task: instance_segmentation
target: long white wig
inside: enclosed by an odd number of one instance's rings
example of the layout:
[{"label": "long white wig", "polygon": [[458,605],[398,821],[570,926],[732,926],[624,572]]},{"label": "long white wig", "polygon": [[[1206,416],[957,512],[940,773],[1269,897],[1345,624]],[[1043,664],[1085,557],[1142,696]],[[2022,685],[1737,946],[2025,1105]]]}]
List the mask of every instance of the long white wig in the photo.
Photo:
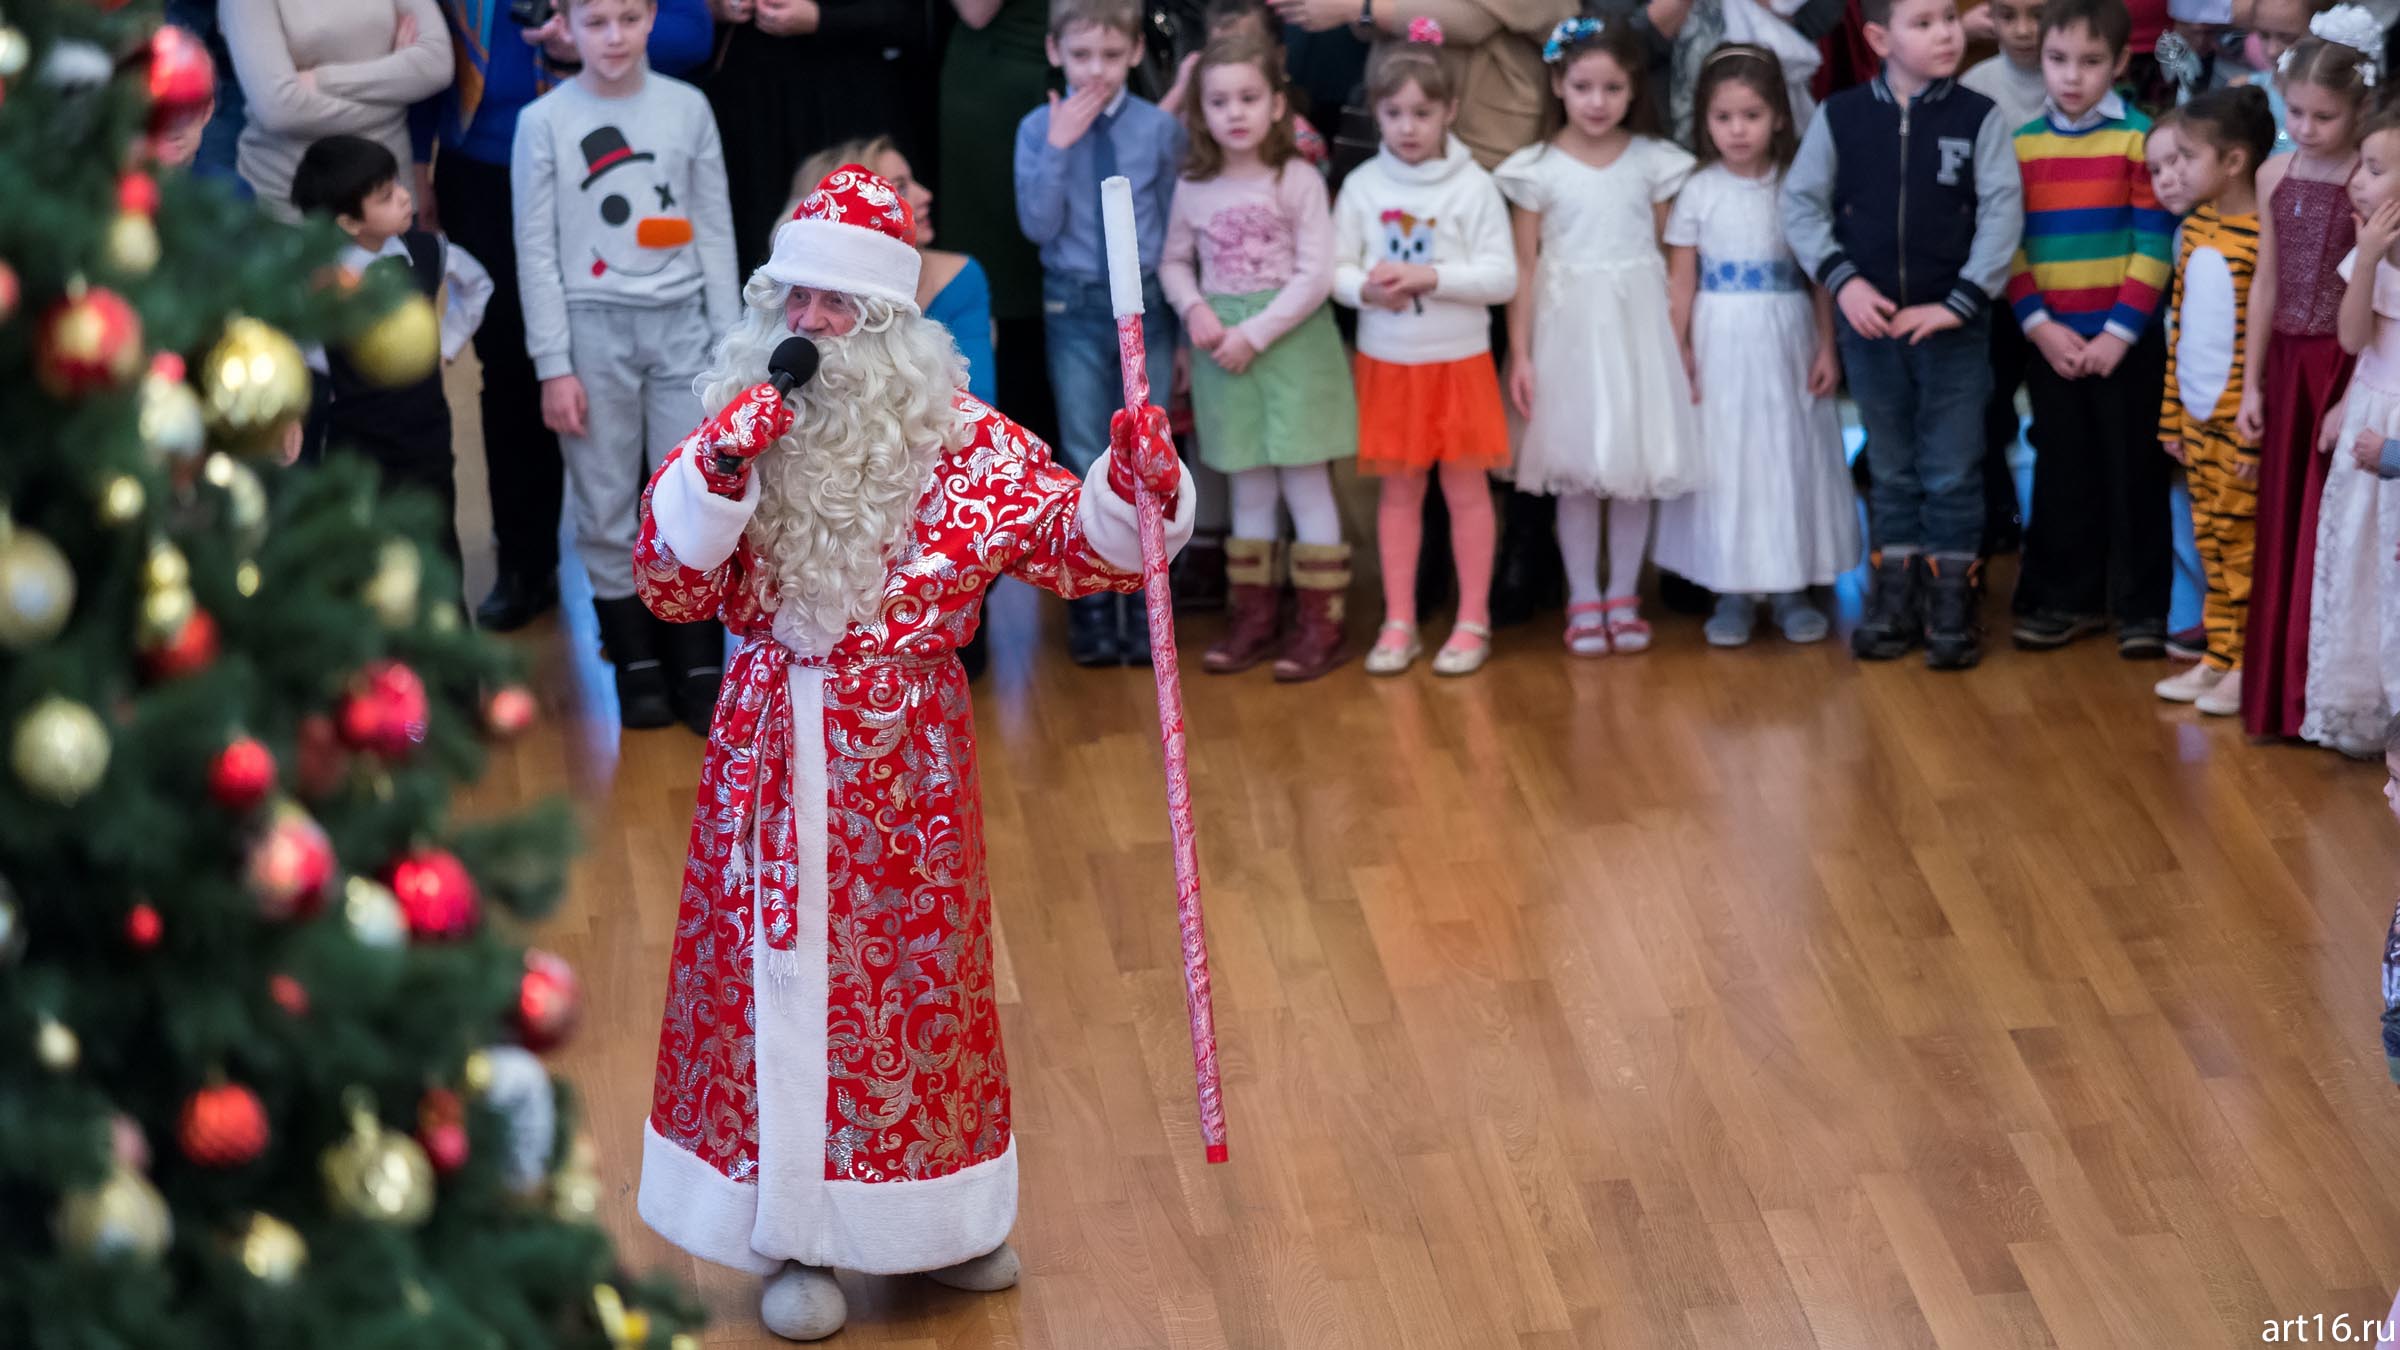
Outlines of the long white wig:
[{"label": "long white wig", "polygon": [[[912,518],[942,456],[964,444],[969,427],[953,405],[965,382],[965,364],[946,328],[880,300],[852,297],[861,319],[844,337],[818,340],[822,362],[814,379],[795,395],[796,418],[790,432],[757,459],[762,499],[745,535],[773,568],[780,602],[832,632],[879,617],[887,574],[910,538]],[[711,415],[767,376],[768,357],[791,334],[784,323],[787,287],[753,274],[744,289],[745,315],[719,346],[714,367],[700,378],[698,390]]]}]

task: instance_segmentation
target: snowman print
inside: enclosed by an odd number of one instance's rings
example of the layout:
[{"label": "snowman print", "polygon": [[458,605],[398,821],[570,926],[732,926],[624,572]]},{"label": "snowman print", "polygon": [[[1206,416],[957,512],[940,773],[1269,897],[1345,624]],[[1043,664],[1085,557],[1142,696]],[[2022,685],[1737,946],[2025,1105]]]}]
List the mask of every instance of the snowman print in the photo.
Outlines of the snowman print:
[{"label": "snowman print", "polygon": [[580,144],[588,172],[580,187],[604,227],[601,244],[594,246],[590,267],[594,278],[615,271],[634,278],[656,275],[673,262],[677,251],[691,243],[694,236],[690,218],[677,213],[678,204],[667,182],[655,172],[655,155],[632,149],[620,129],[606,125],[586,135]]}]

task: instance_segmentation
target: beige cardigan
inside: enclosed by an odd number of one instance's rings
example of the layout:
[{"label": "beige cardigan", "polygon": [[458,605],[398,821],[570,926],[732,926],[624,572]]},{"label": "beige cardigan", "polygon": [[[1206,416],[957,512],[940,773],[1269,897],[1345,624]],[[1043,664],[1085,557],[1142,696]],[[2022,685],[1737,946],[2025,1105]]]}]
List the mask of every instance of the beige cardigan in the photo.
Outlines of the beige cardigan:
[{"label": "beige cardigan", "polygon": [[[288,203],[293,172],[304,149],[321,137],[343,132],[376,140],[390,148],[405,172],[412,160],[406,121],[409,105],[448,87],[454,71],[450,30],[436,0],[220,0],[219,20],[247,106],[247,121],[237,146],[237,168],[262,201],[284,220],[297,218]],[[403,12],[413,16],[418,31],[412,46],[395,50],[395,28]]]},{"label": "beige cardigan", "polygon": [[1412,19],[1431,16],[1443,27],[1445,49],[1460,54],[1460,111],[1453,129],[1487,171],[1539,138],[1545,105],[1550,96],[1548,73],[1539,52],[1554,25],[1578,12],[1575,0],[1395,0],[1378,15],[1388,34],[1403,34]]}]

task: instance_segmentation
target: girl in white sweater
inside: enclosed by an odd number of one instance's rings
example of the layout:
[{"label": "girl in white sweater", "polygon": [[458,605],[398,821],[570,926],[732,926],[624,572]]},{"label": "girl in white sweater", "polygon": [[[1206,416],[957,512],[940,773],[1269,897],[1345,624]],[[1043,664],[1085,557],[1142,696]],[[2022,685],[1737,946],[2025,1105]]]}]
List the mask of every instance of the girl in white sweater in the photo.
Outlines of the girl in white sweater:
[{"label": "girl in white sweater", "polygon": [[1365,665],[1370,674],[1400,674],[1421,654],[1414,594],[1425,493],[1437,469],[1449,514],[1459,593],[1457,621],[1432,663],[1437,675],[1465,675],[1482,667],[1490,652],[1488,600],[1496,528],[1486,471],[1508,467],[1510,452],[1502,395],[1489,345],[1489,306],[1510,300],[1518,282],[1507,208],[1493,180],[1449,129],[1459,110],[1454,79],[1438,58],[1439,29],[1423,18],[1411,27],[1410,42],[1382,46],[1369,62],[1366,85],[1382,137],[1381,152],[1346,178],[1335,208],[1335,300],[1359,310],[1356,368],[1360,469],[1384,477],[1378,524],[1386,619]]}]

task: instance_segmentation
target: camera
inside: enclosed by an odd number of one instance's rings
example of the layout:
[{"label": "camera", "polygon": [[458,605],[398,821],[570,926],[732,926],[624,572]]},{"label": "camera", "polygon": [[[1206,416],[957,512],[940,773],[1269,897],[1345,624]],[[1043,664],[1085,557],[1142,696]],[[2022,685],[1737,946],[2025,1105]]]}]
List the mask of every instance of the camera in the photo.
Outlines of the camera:
[{"label": "camera", "polygon": [[526,28],[537,28],[548,22],[553,15],[555,0],[510,0],[509,17],[513,23]]}]

